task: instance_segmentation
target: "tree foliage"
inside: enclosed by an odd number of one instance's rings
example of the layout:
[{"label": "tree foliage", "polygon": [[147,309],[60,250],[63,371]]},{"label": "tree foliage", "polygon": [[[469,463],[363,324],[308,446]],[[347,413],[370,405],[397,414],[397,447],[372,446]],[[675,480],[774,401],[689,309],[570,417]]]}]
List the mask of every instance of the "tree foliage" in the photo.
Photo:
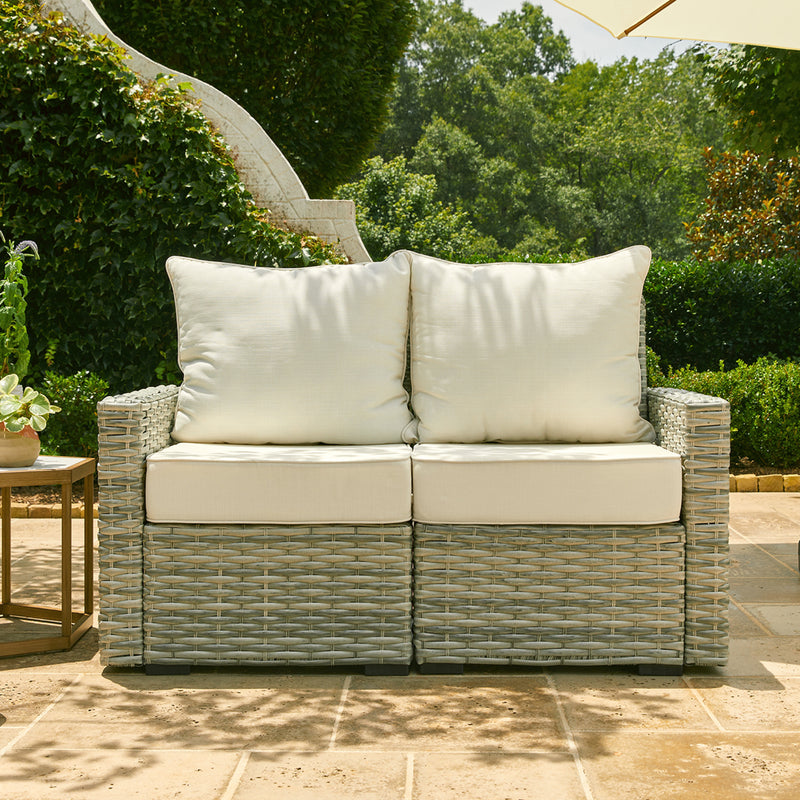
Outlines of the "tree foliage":
[{"label": "tree foliage", "polygon": [[796,155],[786,159],[760,157],[753,152],[735,153],[725,152],[717,156],[710,149],[705,153],[708,176],[708,194],[705,210],[686,228],[695,256],[701,260],[724,262],[745,259],[758,260],[787,257],[800,258],[800,160]]},{"label": "tree foliage", "polygon": [[379,156],[367,161],[362,179],[340,187],[338,197],[354,200],[357,210],[357,224],[365,245],[374,259],[382,259],[395,250],[409,249],[446,259],[461,261],[477,261],[496,247],[496,243],[482,239],[463,212],[446,207],[436,200],[436,180],[432,176],[416,174],[408,170],[405,158],[400,155],[387,164]]},{"label": "tree foliage", "polygon": [[602,69],[590,62],[577,66],[560,85],[559,121],[562,137],[555,168],[559,183],[580,191],[584,198],[578,214],[570,213],[567,219],[573,227],[581,223],[590,253],[602,253],[636,241],[648,243],[661,258],[681,258],[688,250],[682,222],[698,212],[706,189],[703,162],[704,146],[718,142],[723,134],[719,119],[715,116],[701,67],[692,53],[677,57],[667,50],[649,62],[623,59]]},{"label": "tree foliage", "polygon": [[718,262],[741,259],[797,258],[800,253],[798,238],[800,231],[800,163],[797,158],[800,141],[800,52],[745,45],[733,45],[706,58],[705,65],[717,103],[726,108],[730,117],[730,152],[705,151],[708,188],[704,210],[686,228],[696,258]]},{"label": "tree foliage", "polygon": [[387,105],[397,63],[413,30],[415,14],[412,0],[194,0],[190,5],[183,0],[95,0],[96,8],[110,27],[128,44],[167,67],[204,80],[238,101],[263,127],[293,165],[311,196],[326,197],[338,183],[352,175],[368,154],[386,119]]},{"label": "tree foliage", "polygon": [[682,223],[698,211],[704,194],[703,147],[721,143],[723,124],[715,110],[701,64],[693,53],[677,57],[667,50],[654,61],[622,60],[603,68],[591,62],[575,65],[567,37],[555,31],[540,7],[524,1],[519,11],[503,13],[496,24],[488,25],[464,8],[462,0],[420,0],[420,24],[400,67],[391,120],[375,152],[388,161],[402,154],[414,172],[435,176],[439,202],[465,210],[478,232],[498,242],[497,257],[509,258],[604,252],[636,242],[647,242],[661,257],[683,257],[689,250]]},{"label": "tree foliage", "polygon": [[335,257],[334,252],[318,241],[276,229],[240,184],[230,153],[196,106],[165,80],[147,83],[127,68],[122,52],[108,42],[86,37],[67,25],[42,17],[35,2],[0,0],[0,224],[8,240],[34,239],[39,246],[40,259],[26,266],[29,285],[27,320],[34,377],[45,368],[45,352],[55,353],[55,368],[66,373],[89,369],[108,380],[114,392],[153,381],[160,366],[174,373],[176,332],[172,295],[163,264],[170,254],[281,266],[300,266]]},{"label": "tree foliage", "polygon": [[793,155],[800,144],[800,51],[745,45],[733,45],[729,48],[719,50],[707,62],[715,99],[729,110],[732,120],[733,143],[739,150],[750,150],[762,155],[783,158]]}]

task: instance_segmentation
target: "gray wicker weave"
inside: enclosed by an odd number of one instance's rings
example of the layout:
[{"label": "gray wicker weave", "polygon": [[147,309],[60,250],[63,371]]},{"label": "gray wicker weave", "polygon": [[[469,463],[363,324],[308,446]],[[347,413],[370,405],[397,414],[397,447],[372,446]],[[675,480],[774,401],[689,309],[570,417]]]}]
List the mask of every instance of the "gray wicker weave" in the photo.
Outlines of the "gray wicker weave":
[{"label": "gray wicker weave", "polygon": [[684,659],[686,665],[725,665],[728,653],[728,577],[729,557],[728,534],[730,438],[730,409],[727,401],[677,389],[653,388],[648,391],[650,421],[655,428],[661,446],[682,456],[683,468],[683,496],[681,520],[686,530],[686,635]]},{"label": "gray wicker weave", "polygon": [[684,620],[684,528],[680,525],[618,529],[550,526],[469,526],[415,524],[415,651],[419,664],[628,664],[653,663],[676,665],[683,664]]},{"label": "gray wicker weave", "polygon": [[105,399],[98,404],[99,438],[99,634],[102,663],[119,666],[158,664],[320,664],[408,665],[411,661],[411,525],[361,526],[145,525],[144,495],[145,457],[169,444],[177,397],[177,387],[156,387]]},{"label": "gray wicker weave", "polygon": [[98,554],[99,576],[98,591],[100,654],[104,664],[123,666],[141,665],[143,661],[143,529],[145,516],[144,495],[145,460],[147,455],[168,446],[177,400],[178,387],[155,387],[127,394],[105,398],[98,405],[99,450],[98,467]]},{"label": "gray wicker weave", "polygon": [[144,580],[144,663],[225,664],[319,664],[410,665],[412,657],[410,628],[411,610],[411,524],[391,526],[255,526],[145,525]]}]

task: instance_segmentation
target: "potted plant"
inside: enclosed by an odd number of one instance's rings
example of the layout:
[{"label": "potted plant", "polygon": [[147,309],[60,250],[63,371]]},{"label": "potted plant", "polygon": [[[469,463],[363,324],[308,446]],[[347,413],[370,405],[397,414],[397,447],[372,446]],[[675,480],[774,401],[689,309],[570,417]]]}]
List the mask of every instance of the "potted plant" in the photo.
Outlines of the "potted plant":
[{"label": "potted plant", "polygon": [[31,466],[39,455],[40,445],[38,433],[46,427],[48,416],[61,410],[58,406],[51,405],[46,397],[30,387],[26,387],[19,392],[19,380],[16,374],[11,373],[0,379],[0,458],[0,467],[14,467]]},{"label": "potted plant", "polygon": [[40,451],[38,432],[45,428],[49,415],[60,410],[57,406],[53,406],[45,396],[29,387],[20,387],[20,379],[26,374],[30,360],[25,314],[28,285],[22,270],[24,257],[39,258],[35,242],[25,240],[18,245],[6,242],[5,237],[0,233],[6,252],[5,266],[0,286],[0,459],[0,467],[28,466],[34,463]]}]

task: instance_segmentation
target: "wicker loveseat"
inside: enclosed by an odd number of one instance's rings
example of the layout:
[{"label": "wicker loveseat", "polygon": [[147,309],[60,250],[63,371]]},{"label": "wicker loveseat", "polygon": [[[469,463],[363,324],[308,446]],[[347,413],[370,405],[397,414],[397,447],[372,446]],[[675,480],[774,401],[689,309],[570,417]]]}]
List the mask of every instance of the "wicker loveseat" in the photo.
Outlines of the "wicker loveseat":
[{"label": "wicker loveseat", "polygon": [[631,664],[643,671],[678,672],[686,665],[723,665],[727,658],[727,542],[729,411],[726,401],[677,390],[647,387],[641,293],[650,251],[640,247],[571,265],[458,265],[403,251],[377,263],[276,271],[178,258],[167,262],[176,300],[183,385],[156,387],[104,399],[99,405],[99,624],[101,659],[111,666],[144,666],[147,671],[186,671],[193,665],[354,665],[371,672],[404,673],[415,659],[421,671],[458,672],[467,664]]}]

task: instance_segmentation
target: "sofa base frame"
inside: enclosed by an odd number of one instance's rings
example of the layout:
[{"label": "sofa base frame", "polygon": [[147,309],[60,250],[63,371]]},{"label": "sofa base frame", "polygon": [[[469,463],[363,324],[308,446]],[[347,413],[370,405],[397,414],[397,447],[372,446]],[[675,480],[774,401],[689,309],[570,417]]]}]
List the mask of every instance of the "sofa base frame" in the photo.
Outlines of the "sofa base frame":
[{"label": "sofa base frame", "polygon": [[462,665],[650,664],[682,667],[684,660],[685,616],[685,530],[682,525],[605,527],[537,526],[533,527],[437,525],[415,523],[414,607],[414,643],[417,662],[424,668]]},{"label": "sofa base frame", "polygon": [[[405,671],[412,662],[412,618],[419,671],[462,671],[465,665],[631,665],[642,671],[725,665],[728,654],[728,499],[729,407],[725,401],[675,389],[649,389],[643,398],[660,445],[681,455],[684,473],[681,523],[660,542],[661,532],[644,527],[626,544],[631,530],[612,532],[587,526],[560,532],[542,525],[501,533],[516,555],[510,558],[497,543],[487,547],[501,532],[462,527],[458,533],[414,525],[416,608],[411,608],[412,525],[403,525],[400,535],[379,530],[381,526],[350,526],[332,549],[307,538],[307,553],[291,567],[292,549],[313,533],[304,526],[281,531],[267,526],[166,526],[145,525],[145,465],[147,456],[169,445],[179,389],[164,385],[104,399],[99,405],[99,634],[101,663],[115,667],[184,668],[194,665],[279,666],[351,666]],[[257,553],[247,551],[251,534],[279,536],[286,548],[256,544]],[[325,581],[337,591],[355,569],[359,583],[324,604]],[[292,597],[275,626],[260,624],[287,591]],[[266,594],[277,569],[285,571],[283,588],[271,599]],[[213,570],[205,536],[221,536]],[[318,619],[298,638],[293,627],[316,615]],[[640,565],[647,577],[633,579]],[[391,587],[380,588],[384,572]],[[320,526],[329,539],[332,526]],[[564,540],[549,551],[553,538]],[[594,573],[606,573],[598,585]],[[619,611],[619,595],[628,597]]]}]

